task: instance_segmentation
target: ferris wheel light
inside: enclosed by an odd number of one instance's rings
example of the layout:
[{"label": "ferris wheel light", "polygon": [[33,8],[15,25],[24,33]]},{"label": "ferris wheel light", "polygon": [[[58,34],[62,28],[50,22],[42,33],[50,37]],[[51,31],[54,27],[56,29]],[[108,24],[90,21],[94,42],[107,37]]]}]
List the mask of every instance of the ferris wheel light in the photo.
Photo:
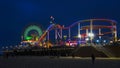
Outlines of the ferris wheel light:
[{"label": "ferris wheel light", "polygon": [[[42,29],[37,25],[31,25],[27,27],[24,32],[23,36],[21,36],[22,40],[31,40],[33,36],[35,36],[40,37],[43,33]],[[31,38],[31,36],[32,36],[32,37]]]},{"label": "ferris wheel light", "polygon": [[29,36],[28,37],[27,35],[26,40],[31,40],[33,38]]}]

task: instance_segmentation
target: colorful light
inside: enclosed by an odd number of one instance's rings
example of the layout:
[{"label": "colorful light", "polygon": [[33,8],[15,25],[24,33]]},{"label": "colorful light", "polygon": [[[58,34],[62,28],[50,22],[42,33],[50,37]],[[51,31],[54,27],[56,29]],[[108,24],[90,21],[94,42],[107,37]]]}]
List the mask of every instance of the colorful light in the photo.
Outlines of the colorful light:
[{"label": "colorful light", "polygon": [[102,41],[105,43],[106,43],[106,40]]},{"label": "colorful light", "polygon": [[90,37],[94,37],[94,34],[92,33],[88,33],[89,38]]},{"label": "colorful light", "polygon": [[43,33],[42,29],[38,26],[36,25],[30,25],[32,26],[28,26],[25,31],[23,36],[25,40],[27,40],[31,38],[29,37],[28,36],[29,32],[32,30],[34,30],[38,32],[38,37],[40,37]]},{"label": "colorful light", "polygon": [[84,39],[87,41],[90,39],[88,38]]},{"label": "colorful light", "polygon": [[26,40],[31,40],[33,38],[29,36],[28,37],[27,35]]},{"label": "colorful light", "polygon": [[95,41],[98,43],[101,41],[97,40]]},{"label": "colorful light", "polygon": [[78,34],[78,38],[81,38],[81,36],[82,35]]}]

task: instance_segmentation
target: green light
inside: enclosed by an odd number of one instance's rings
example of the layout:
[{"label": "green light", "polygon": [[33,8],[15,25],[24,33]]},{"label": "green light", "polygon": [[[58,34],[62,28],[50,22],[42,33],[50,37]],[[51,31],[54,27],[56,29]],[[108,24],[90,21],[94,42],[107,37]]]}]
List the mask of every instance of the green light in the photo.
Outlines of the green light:
[{"label": "green light", "polygon": [[33,38],[29,36],[28,37],[27,35],[26,40],[31,40]]},{"label": "green light", "polygon": [[23,36],[25,40],[29,40],[32,39],[32,37],[30,38],[28,35],[28,33],[32,30],[36,30],[38,33],[39,34],[38,37],[40,37],[43,33],[42,29],[38,26],[36,25],[32,25],[28,27],[27,27],[25,31]]}]

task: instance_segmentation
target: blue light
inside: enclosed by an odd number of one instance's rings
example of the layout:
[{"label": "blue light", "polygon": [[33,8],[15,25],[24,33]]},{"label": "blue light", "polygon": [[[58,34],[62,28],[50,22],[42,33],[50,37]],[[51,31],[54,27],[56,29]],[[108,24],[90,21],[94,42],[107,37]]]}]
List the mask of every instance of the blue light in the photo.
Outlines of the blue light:
[{"label": "blue light", "polygon": [[105,43],[106,43],[106,40],[102,41]]},{"label": "blue light", "polygon": [[101,41],[97,40],[96,40],[97,43]]}]

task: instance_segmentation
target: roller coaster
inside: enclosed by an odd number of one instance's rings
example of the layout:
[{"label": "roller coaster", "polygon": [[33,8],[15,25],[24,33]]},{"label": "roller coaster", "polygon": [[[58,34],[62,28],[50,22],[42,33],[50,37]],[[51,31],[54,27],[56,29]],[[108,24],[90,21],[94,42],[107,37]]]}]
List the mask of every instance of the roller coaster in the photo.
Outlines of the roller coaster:
[{"label": "roller coaster", "polygon": [[[87,43],[88,39],[91,44],[96,36],[97,37],[101,38],[105,36],[106,35],[111,34],[109,41],[115,41],[116,43],[117,39],[117,30],[116,23],[118,23],[114,20],[104,19],[92,19],[80,20],[76,22],[75,22],[71,25],[67,27],[65,27],[55,23],[53,18],[52,20],[51,18],[51,22],[49,26],[38,39],[39,40],[35,41],[37,44],[38,45],[43,46],[43,39],[47,38],[45,39],[48,41],[50,41],[50,35],[49,35],[52,30],[54,30],[55,34],[54,32],[55,36],[51,38],[55,38],[55,40],[60,41],[64,39],[64,37],[67,37],[67,43],[65,39],[63,42],[65,42],[60,45],[69,45],[67,46],[74,45],[78,45],[82,44],[82,41],[85,41],[84,44],[88,43],[88,41]],[[72,33],[74,33],[74,31],[77,31],[77,35],[76,36],[77,40],[72,40]],[[67,35],[65,35],[63,34],[65,30],[66,33],[66,29],[68,31]],[[76,28],[77,26],[77,29],[72,31],[73,28]],[[109,31],[105,31],[105,32],[103,31],[107,29]],[[109,24],[110,25],[105,25],[105,23]],[[58,41],[57,44],[58,46]],[[96,30],[96,34],[95,32]],[[49,44],[48,46],[50,46]]]}]

